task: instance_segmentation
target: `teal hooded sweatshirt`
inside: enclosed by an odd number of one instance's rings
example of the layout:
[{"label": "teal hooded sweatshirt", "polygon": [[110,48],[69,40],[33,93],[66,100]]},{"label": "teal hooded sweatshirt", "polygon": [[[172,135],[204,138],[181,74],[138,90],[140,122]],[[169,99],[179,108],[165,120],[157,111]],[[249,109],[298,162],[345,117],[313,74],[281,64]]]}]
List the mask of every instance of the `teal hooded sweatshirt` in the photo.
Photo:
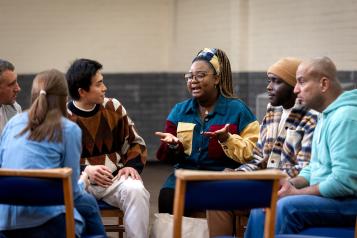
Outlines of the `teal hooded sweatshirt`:
[{"label": "teal hooded sweatshirt", "polygon": [[353,196],[357,197],[357,90],[351,90],[343,93],[322,112],[314,132],[312,144],[312,151],[310,164],[303,169],[299,175],[303,177],[312,185],[318,184],[319,190],[322,196],[327,197],[342,197]]}]

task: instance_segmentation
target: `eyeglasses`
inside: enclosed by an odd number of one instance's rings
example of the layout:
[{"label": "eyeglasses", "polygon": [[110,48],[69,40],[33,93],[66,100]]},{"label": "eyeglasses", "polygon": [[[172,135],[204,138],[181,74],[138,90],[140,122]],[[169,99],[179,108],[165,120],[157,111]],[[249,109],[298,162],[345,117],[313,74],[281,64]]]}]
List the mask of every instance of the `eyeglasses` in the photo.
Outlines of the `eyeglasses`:
[{"label": "eyeglasses", "polygon": [[199,82],[203,81],[204,78],[208,75],[215,75],[215,73],[213,73],[199,72],[195,74],[189,73],[185,74],[184,77],[188,84],[189,83],[193,80],[194,77],[195,79],[195,80]]}]

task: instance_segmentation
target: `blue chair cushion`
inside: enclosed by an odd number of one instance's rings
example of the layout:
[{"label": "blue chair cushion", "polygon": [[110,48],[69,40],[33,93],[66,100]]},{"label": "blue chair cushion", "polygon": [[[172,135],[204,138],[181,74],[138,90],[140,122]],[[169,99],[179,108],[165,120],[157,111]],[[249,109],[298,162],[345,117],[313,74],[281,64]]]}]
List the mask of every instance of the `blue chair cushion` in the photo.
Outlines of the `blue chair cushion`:
[{"label": "blue chair cushion", "polygon": [[305,229],[303,231],[298,234],[284,234],[276,235],[276,238],[328,238],[354,238],[354,227],[313,227]]},{"label": "blue chair cushion", "polygon": [[[252,181],[242,180],[231,180],[219,181],[215,181],[195,182],[194,181],[187,184],[186,192],[185,205],[185,209],[196,210],[212,209],[221,210],[237,210],[264,207],[269,207],[271,202],[272,186],[273,181],[261,180]],[[242,193],[250,194],[254,194],[254,196],[242,196]],[[222,194],[222,196],[217,196],[217,194]],[[215,196],[211,195],[215,194]]]},{"label": "blue chair cushion", "polygon": [[[64,202],[63,189],[63,185],[62,181],[58,180],[51,180],[38,178],[26,177],[16,177],[0,176],[0,186],[5,189],[0,190],[0,204],[23,205],[30,205],[43,206],[63,204]],[[40,197],[38,193],[32,191],[42,191]]]},{"label": "blue chair cushion", "polygon": [[320,236],[309,235],[293,234],[278,234],[280,235],[276,235],[275,238],[330,238],[332,237]]},{"label": "blue chair cushion", "polygon": [[354,232],[355,228],[353,227],[313,227],[305,229],[303,231],[298,234],[307,235],[324,236],[328,237],[341,238],[354,238]]}]

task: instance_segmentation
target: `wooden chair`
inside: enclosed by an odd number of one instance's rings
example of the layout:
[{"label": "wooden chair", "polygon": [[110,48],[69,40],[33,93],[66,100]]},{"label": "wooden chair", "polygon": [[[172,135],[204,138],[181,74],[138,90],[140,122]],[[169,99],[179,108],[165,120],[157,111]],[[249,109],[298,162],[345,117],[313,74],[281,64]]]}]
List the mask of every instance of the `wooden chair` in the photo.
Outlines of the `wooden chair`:
[{"label": "wooden chair", "polygon": [[173,233],[174,238],[181,238],[182,215],[183,217],[184,207],[191,210],[198,209],[229,210],[260,208],[266,208],[266,213],[264,235],[265,238],[270,238],[274,237],[275,214],[276,210],[277,194],[279,187],[279,180],[287,176],[280,171],[274,170],[269,170],[249,172],[217,172],[207,171],[185,170],[180,169],[175,171],[176,179],[176,183],[174,205],[174,222]]},{"label": "wooden chair", "polygon": [[0,169],[0,204],[16,205],[39,206],[60,205],[64,204],[66,209],[66,238],[74,238],[75,236],[74,207],[71,176],[72,172],[72,168],[59,168],[57,169],[38,169],[24,170]]},{"label": "wooden chair", "polygon": [[123,238],[123,234],[125,231],[123,220],[124,215],[123,211],[116,207],[114,207],[101,200],[97,200],[97,201],[101,214],[102,217],[113,217],[117,218],[117,220],[116,224],[104,224],[105,230],[107,232],[118,232],[118,236],[119,238]]}]

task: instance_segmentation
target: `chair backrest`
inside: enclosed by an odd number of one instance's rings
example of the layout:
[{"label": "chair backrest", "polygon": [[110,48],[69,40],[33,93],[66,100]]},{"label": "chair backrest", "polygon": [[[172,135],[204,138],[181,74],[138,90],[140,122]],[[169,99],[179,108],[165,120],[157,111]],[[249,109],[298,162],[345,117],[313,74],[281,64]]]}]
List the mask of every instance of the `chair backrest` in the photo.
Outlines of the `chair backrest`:
[{"label": "chair backrest", "polygon": [[42,169],[34,169],[24,170],[6,169],[0,168],[0,204],[16,205],[37,206],[60,205],[65,205],[66,211],[66,237],[75,237],[74,207],[71,176],[72,174],[72,168]]},{"label": "chair backrest", "polygon": [[264,236],[266,238],[273,237],[274,233],[275,217],[277,197],[277,192],[279,188],[279,180],[287,176],[279,170],[266,170],[250,172],[227,172],[207,171],[187,170],[179,169],[175,171],[176,179],[176,183],[174,205],[174,231],[173,233],[175,238],[181,238],[182,217],[184,212],[184,208],[192,209],[202,209],[228,210],[258,208],[266,208],[266,212]]}]

